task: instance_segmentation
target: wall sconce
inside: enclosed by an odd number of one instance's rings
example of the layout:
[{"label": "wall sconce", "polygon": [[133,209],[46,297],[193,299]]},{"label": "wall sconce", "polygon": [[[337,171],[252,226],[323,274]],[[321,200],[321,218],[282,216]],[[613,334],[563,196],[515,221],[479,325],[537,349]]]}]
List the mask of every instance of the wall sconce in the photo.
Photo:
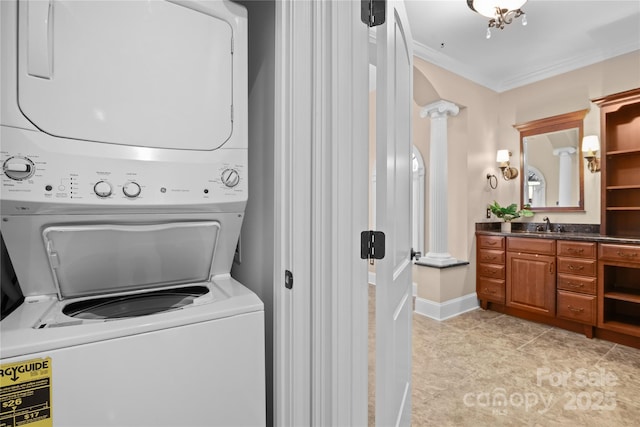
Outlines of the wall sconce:
[{"label": "wall sconce", "polygon": [[597,135],[588,135],[583,138],[582,145],[582,150],[584,157],[588,163],[588,168],[590,172],[594,173],[600,171],[600,159],[595,156],[600,149],[599,139]]},{"label": "wall sconce", "polygon": [[518,175],[518,170],[510,166],[509,158],[513,155],[509,150],[498,150],[496,160],[500,165],[500,169],[502,170],[503,178],[507,180],[515,179]]}]

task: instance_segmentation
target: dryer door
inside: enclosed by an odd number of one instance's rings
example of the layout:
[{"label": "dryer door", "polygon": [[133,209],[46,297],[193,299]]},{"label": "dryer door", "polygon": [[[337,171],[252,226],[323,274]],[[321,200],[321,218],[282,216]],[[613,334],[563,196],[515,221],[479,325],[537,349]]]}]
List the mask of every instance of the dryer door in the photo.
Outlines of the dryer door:
[{"label": "dryer door", "polygon": [[[19,10],[18,100],[21,111],[39,129],[53,136],[124,145],[197,150],[213,150],[224,144],[232,135],[233,73],[233,22],[223,16],[227,12],[221,3],[198,10],[165,1],[88,1],[30,0],[21,2]],[[220,9],[220,16],[215,16],[215,8]]]}]

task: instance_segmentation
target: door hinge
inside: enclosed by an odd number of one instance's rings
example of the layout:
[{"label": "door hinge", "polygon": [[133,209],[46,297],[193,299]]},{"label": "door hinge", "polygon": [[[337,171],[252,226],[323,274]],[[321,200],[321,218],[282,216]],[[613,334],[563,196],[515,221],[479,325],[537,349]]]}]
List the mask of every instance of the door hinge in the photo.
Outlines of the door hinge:
[{"label": "door hinge", "polygon": [[361,19],[363,23],[370,27],[378,26],[384,24],[386,17],[386,0],[361,0]]},{"label": "door hinge", "polygon": [[385,255],[385,236],[384,232],[367,230],[361,232],[361,259],[369,259],[373,263],[373,259],[383,259]]}]

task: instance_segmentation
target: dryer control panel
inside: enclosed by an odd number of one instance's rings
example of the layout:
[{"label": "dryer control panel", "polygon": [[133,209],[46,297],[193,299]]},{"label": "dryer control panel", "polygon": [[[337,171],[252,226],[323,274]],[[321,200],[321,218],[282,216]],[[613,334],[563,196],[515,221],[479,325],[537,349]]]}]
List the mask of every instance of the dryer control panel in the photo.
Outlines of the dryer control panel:
[{"label": "dryer control panel", "polygon": [[247,149],[220,149],[211,151],[165,150],[142,147],[125,147],[97,145],[88,151],[86,141],[81,144],[72,140],[57,141],[55,152],[46,150],[46,145],[41,145],[38,140],[43,135],[36,132],[2,126],[3,144],[0,159],[2,166],[2,203],[10,205],[8,212],[3,205],[2,214],[33,213],[42,210],[41,204],[59,203],[61,211],[82,206],[88,209],[110,206],[128,210],[153,207],[163,207],[171,209],[190,207],[208,210],[228,211],[228,204],[245,203],[247,198]]}]

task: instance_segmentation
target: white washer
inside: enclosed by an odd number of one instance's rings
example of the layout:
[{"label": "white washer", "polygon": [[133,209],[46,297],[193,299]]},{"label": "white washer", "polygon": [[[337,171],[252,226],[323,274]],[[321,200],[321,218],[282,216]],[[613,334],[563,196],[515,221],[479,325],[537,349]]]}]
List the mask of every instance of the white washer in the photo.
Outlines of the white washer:
[{"label": "white washer", "polygon": [[[251,426],[265,424],[265,408],[263,304],[255,295],[228,276],[220,275],[209,280],[186,285],[90,298],[74,298],[71,304],[51,296],[31,297],[2,322],[2,403],[6,403],[0,422],[8,426],[20,425],[20,421],[51,418],[54,426]],[[38,362],[48,364],[40,369],[27,371]]]},{"label": "white washer", "polygon": [[66,426],[158,426],[265,425],[264,311],[261,300],[229,275],[247,199],[247,20],[245,8],[227,1],[39,1],[1,1],[2,47],[1,148],[1,233],[26,301],[0,322],[1,425]]}]

